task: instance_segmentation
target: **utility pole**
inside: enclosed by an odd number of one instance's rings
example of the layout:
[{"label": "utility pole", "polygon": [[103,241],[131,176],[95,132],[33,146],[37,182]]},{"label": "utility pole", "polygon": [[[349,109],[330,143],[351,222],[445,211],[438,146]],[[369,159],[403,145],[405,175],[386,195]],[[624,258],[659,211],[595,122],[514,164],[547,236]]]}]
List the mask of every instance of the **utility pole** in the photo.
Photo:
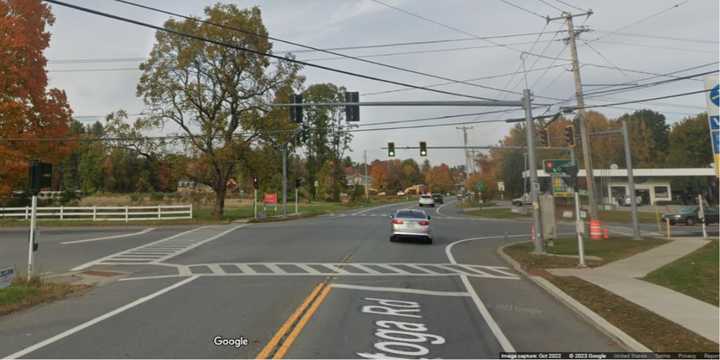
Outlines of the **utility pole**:
[{"label": "utility pole", "polygon": [[573,18],[583,16],[589,16],[593,14],[592,10],[581,14],[572,14],[564,11],[559,18],[548,18],[548,22],[555,20],[564,19],[567,25],[569,48],[570,46],[572,61],[572,68],[575,85],[575,92],[578,110],[578,119],[582,149],[583,162],[586,172],[587,193],[589,205],[590,219],[598,219],[598,209],[593,179],[593,169],[592,164],[590,139],[587,127],[587,120],[586,113],[584,109],[585,105],[576,42],[576,36],[581,31],[576,31],[574,27]]},{"label": "utility pole", "polygon": [[364,150],[364,177],[363,182],[364,180],[364,185],[365,197],[366,201],[369,201],[369,192],[368,185],[369,187],[368,180],[368,173],[367,154],[367,150]]},{"label": "utility pole", "polygon": [[468,144],[468,140],[467,131],[474,128],[471,126],[463,126],[461,127],[456,127],[456,129],[464,131],[463,132],[464,149],[465,157],[465,169],[466,175],[470,176],[469,175],[471,171],[471,160],[468,148],[467,149]]},{"label": "utility pole", "polygon": [[624,118],[622,121],[622,131],[624,143],[624,148],[628,181],[628,189],[630,194],[631,206],[631,212],[633,231],[633,237],[636,241],[641,239],[638,222],[637,209],[637,204],[634,180],[632,158],[630,150],[627,122]]},{"label": "utility pole", "polygon": [[283,217],[287,217],[287,145],[286,143],[282,145],[282,176],[283,174],[282,183],[282,190],[283,212]]},{"label": "utility pole", "polygon": [[531,93],[529,89],[523,90],[523,104],[525,110],[527,137],[528,161],[530,184],[530,190],[535,233],[534,246],[534,253],[544,253],[544,243],[542,226],[540,218],[538,193],[539,185],[537,175],[537,166],[535,150],[535,129],[531,106]]}]

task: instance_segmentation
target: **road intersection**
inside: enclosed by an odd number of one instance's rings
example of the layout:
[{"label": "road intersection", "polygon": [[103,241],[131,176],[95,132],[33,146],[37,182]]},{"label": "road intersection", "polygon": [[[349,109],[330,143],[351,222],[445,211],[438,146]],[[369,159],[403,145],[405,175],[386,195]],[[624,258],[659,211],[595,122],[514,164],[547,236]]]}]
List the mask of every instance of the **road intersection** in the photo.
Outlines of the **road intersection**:
[{"label": "road intersection", "polygon": [[[95,288],[89,293],[0,318],[0,356],[39,358],[178,357],[182,358],[269,357],[308,358],[438,357],[461,358],[495,357],[502,351],[621,351],[617,345],[511,269],[495,254],[498,245],[527,238],[528,225],[518,222],[466,219],[453,204],[432,211],[435,243],[389,242],[389,214],[397,208],[416,206],[407,203],[294,221],[257,224],[233,224],[198,227],[159,228],[145,233],[142,228],[86,233],[82,230],[44,232],[48,240],[40,248],[54,251],[51,272],[99,270],[122,274],[120,280]],[[116,236],[112,239],[61,245],[62,242]],[[22,233],[9,238],[20,243]]]}]

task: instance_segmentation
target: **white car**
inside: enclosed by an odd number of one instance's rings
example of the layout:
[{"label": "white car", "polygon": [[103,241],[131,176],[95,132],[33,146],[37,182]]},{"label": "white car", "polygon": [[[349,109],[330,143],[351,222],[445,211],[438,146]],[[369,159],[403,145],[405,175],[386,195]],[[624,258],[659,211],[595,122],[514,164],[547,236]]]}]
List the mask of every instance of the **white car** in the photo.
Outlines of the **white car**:
[{"label": "white car", "polygon": [[435,202],[430,194],[425,194],[421,195],[418,201],[418,205],[419,207],[428,206],[433,207],[435,206]]}]

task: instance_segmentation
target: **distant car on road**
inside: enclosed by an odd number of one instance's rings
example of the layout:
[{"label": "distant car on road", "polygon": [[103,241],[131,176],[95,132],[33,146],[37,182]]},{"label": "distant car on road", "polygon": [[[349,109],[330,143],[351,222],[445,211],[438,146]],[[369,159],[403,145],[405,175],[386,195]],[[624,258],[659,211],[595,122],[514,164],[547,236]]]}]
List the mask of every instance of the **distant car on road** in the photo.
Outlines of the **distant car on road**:
[{"label": "distant car on road", "polygon": [[444,199],[443,194],[439,193],[434,193],[433,195],[432,193],[432,198],[436,204],[442,204],[444,203]]},{"label": "distant car on road", "polygon": [[424,194],[422,195],[421,195],[418,201],[418,205],[419,207],[428,206],[433,207],[435,206],[435,202],[433,198],[430,194]]},{"label": "distant car on road", "polygon": [[391,232],[390,241],[396,241],[403,238],[420,239],[428,243],[432,243],[432,234],[430,224],[431,217],[422,210],[408,209],[399,209],[392,215],[391,226]]},{"label": "distant car on road", "polygon": [[[676,213],[663,214],[663,221],[669,220],[671,225],[679,224],[694,225],[701,222],[699,215],[699,206],[691,206],[682,208]],[[707,207],[703,209],[704,211],[705,223],[708,224],[716,223],[720,222],[720,217],[718,209],[719,208]]]}]

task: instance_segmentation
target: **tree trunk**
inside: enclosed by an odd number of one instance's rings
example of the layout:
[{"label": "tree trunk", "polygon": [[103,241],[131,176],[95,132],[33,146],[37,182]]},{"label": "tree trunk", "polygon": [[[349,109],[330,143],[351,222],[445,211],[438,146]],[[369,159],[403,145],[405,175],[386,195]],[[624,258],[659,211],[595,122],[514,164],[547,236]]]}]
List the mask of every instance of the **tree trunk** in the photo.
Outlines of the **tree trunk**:
[{"label": "tree trunk", "polygon": [[216,197],[214,206],[212,214],[215,219],[221,220],[224,213],[224,205],[225,197],[227,189],[226,181],[218,181],[215,185],[214,189]]}]

